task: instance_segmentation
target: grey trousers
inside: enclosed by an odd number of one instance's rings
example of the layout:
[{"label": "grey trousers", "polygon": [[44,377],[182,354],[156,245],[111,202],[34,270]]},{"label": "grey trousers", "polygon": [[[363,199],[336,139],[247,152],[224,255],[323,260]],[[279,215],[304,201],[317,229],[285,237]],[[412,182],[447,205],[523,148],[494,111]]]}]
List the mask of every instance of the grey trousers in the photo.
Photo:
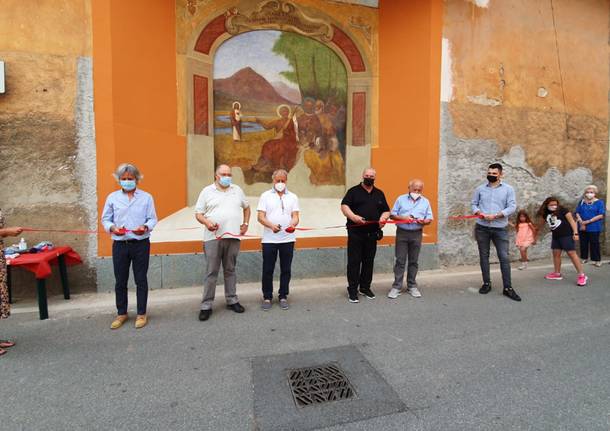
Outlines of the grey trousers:
[{"label": "grey trousers", "polygon": [[226,304],[231,305],[239,302],[236,292],[236,275],[235,270],[237,258],[240,248],[240,240],[231,238],[224,239],[205,241],[204,247],[206,258],[206,274],[204,284],[203,299],[201,305],[201,310],[211,310],[214,302],[217,280],[221,264],[223,268],[225,295]]},{"label": "grey trousers", "polygon": [[408,257],[407,282],[407,288],[417,287],[416,279],[418,268],[418,259],[421,247],[422,239],[422,230],[409,231],[398,228],[397,230],[395,248],[395,258],[394,271],[395,279],[392,287],[398,289],[402,289],[406,263]]}]

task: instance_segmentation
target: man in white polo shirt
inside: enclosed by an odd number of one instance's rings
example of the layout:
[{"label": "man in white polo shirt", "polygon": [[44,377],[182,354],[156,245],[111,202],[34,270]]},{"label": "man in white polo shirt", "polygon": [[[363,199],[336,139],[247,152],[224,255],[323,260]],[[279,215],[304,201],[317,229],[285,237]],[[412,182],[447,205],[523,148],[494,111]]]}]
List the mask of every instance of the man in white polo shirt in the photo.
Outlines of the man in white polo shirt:
[{"label": "man in white polo shirt", "polygon": [[288,191],[286,187],[288,174],[286,170],[280,169],[274,172],[272,176],[273,188],[263,193],[260,197],[257,209],[258,220],[264,227],[262,242],[263,263],[262,274],[262,284],[263,298],[262,309],[266,311],[270,310],[272,306],[273,290],[273,276],[278,253],[280,261],[280,287],[278,296],[281,309],[285,310],[289,308],[287,298],[289,291],[289,285],[291,277],[291,266],[296,238],[294,231],[299,222],[299,207],[298,198],[295,194]]},{"label": "man in white polo shirt", "polygon": [[220,165],[216,170],[214,183],[204,188],[200,194],[196,206],[196,219],[207,228],[204,232],[204,249],[207,262],[203,298],[199,315],[199,320],[203,321],[208,320],[212,312],[218,274],[222,263],[223,268],[226,304],[228,308],[238,313],[242,313],[246,310],[240,305],[236,291],[236,281],[235,266],[240,247],[240,236],[247,232],[250,215],[250,208],[243,191],[239,186],[232,184],[232,177],[231,168],[226,165]]}]

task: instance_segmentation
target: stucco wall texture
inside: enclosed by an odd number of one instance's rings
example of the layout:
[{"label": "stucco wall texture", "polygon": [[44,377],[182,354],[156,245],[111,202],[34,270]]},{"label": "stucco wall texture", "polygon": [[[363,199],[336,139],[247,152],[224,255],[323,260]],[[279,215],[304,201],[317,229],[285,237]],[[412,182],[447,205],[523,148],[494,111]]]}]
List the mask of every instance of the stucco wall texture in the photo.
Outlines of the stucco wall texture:
[{"label": "stucco wall texture", "polygon": [[[386,24],[404,18],[391,8],[380,11],[379,35],[373,34],[370,44],[362,38],[361,45],[379,54],[380,103],[379,148],[373,149],[373,162],[383,165],[409,154],[403,172],[384,171],[383,189],[394,197],[411,175],[423,176],[432,195],[438,162],[438,249],[443,263],[452,265],[477,261],[471,222],[447,222],[447,216],[468,212],[472,190],[484,180],[486,166],[495,160],[505,164],[506,181],[516,187],[518,203],[532,212],[547,194],[556,194],[572,207],[586,184],[595,183],[605,192],[608,172],[609,5],[606,0],[451,0],[409,1],[410,10],[404,12],[407,37],[395,46],[388,41],[399,40]],[[171,142],[178,154],[184,119],[183,104],[175,101],[183,85],[175,74],[197,17],[186,11],[186,0],[170,4],[177,16],[165,14],[167,3],[136,3],[82,0],[3,0],[0,18],[0,59],[6,62],[6,94],[0,95],[0,204],[11,225],[89,230],[97,225],[99,202],[114,186],[109,177],[118,157],[126,157],[140,150],[123,142],[150,143],[150,130],[141,125],[163,122],[162,131],[152,137],[160,142]],[[103,252],[95,236],[55,234],[27,234],[26,239],[32,244],[44,239],[72,245],[85,259],[86,264],[69,270],[74,291],[95,290],[97,282],[96,257]],[[433,30],[442,24],[422,13],[432,5],[444,17],[439,144],[435,102],[430,104],[430,122],[422,126],[422,101],[437,100],[436,64],[439,59]],[[161,81],[169,107],[154,107],[158,100],[146,85],[136,86],[143,79],[131,65],[140,65],[142,70],[156,70],[145,83]],[[15,271],[16,297],[33,295],[34,285],[31,274]],[[143,163],[152,189],[165,181],[162,167],[150,169]],[[533,250],[533,256],[548,256],[548,234]],[[96,153],[108,153],[99,179],[96,175]],[[111,91],[96,93],[97,133],[94,127],[93,84]],[[92,23],[97,21],[98,33],[96,55],[92,62]],[[161,43],[165,58],[178,58],[178,64],[156,64]],[[134,120],[134,114],[149,109],[160,117],[151,122],[143,113]],[[334,14],[352,7],[323,2]],[[115,47],[106,39],[123,27]],[[50,282],[51,291],[59,291],[57,276]],[[394,105],[395,97],[405,101],[398,109]],[[127,60],[136,53],[140,55],[135,63]],[[159,201],[160,216],[167,211]],[[313,7],[319,0],[303,2]],[[422,34],[429,34],[424,48]],[[143,48],[144,38],[152,44]],[[361,12],[375,16],[375,10]],[[114,138],[122,145],[115,149]],[[99,109],[106,102],[110,109]],[[103,145],[104,136],[112,138]]]},{"label": "stucco wall texture", "polygon": [[[476,2],[449,0],[445,2],[443,44],[440,169],[439,182],[439,246],[441,262],[446,264],[473,263],[478,257],[472,233],[473,222],[447,222],[448,215],[470,213],[469,203],[474,187],[484,182],[486,167],[496,160],[505,166],[505,181],[516,188],[518,207],[527,209],[532,216],[544,198],[555,194],[573,209],[586,184],[595,183],[605,195],[608,164],[608,27],[609,3],[603,0],[524,0]],[[549,232],[533,250],[533,257],[548,256]]]},{"label": "stucco wall texture", "polygon": [[[0,59],[6,63],[6,93],[0,95],[0,203],[9,225],[61,229],[89,229],[96,226],[95,161],[95,145],[93,125],[91,51],[91,17],[89,0],[38,0],[34,3],[17,0],[3,0],[0,16]],[[48,233],[28,233],[23,235],[30,246],[42,240],[49,240],[56,244],[69,244],[86,259],[86,263],[69,271],[71,283],[81,291],[95,289],[95,271],[91,259],[97,255],[97,242],[95,236]],[[32,274],[14,270],[15,298],[33,295],[35,284]],[[48,285],[53,293],[60,288],[56,273]],[[19,241],[8,237],[7,244]]]}]

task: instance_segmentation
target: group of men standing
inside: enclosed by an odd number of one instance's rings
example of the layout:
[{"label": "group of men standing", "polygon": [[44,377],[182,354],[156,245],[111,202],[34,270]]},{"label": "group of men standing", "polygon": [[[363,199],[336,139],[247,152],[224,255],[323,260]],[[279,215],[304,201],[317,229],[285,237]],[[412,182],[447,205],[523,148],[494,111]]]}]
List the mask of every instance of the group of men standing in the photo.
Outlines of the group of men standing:
[{"label": "group of men standing", "polygon": [[[397,224],[395,247],[394,281],[387,295],[394,300],[401,294],[406,270],[406,291],[415,298],[421,297],[416,280],[424,227],[433,220],[430,202],[422,195],[424,184],[420,179],[410,180],[408,193],[399,196],[391,210],[382,190],[375,187],[376,171],[370,167],[362,172],[362,181],[348,190],[341,202],[341,210],[347,219],[347,288],[349,303],[359,303],[359,294],[369,299],[376,299],[371,287],[377,243],[383,236],[382,228],[389,222]],[[143,328],[147,323],[147,276],[150,248],[149,236],[157,221],[152,196],[136,187],[142,175],[134,165],[124,163],[113,173],[121,188],[108,195],[102,216],[102,222],[106,230],[112,234],[117,315],[111,325],[111,329],[119,329],[127,320],[127,285],[129,269],[132,265],[137,289],[138,311],[135,328]],[[223,270],[226,306],[238,314],[245,311],[237,296],[236,264],[240,248],[240,239],[248,232],[251,209],[243,190],[233,183],[231,168],[221,164],[216,170],[214,182],[202,190],[197,201],[195,215],[198,222],[205,226],[204,243],[207,264],[199,319],[205,321],[211,317],[217,281],[221,266]],[[261,195],[257,207],[257,221],[265,227],[262,239],[262,310],[269,311],[273,303],[273,275],[278,256],[280,263],[279,307],[284,310],[289,309],[288,298],[296,228],[299,223],[299,198],[287,189],[288,171],[279,168],[272,174],[272,188]],[[504,295],[515,301],[521,300],[512,287],[508,253],[509,243],[507,228],[509,216],[516,210],[515,193],[511,186],[502,182],[502,165],[492,163],[487,170],[487,182],[476,189],[471,203],[473,212],[478,218],[474,236],[478,245],[483,282],[480,293],[487,294],[491,289],[489,263],[490,243],[495,245],[501,266]]]},{"label": "group of men standing", "polygon": [[[395,299],[402,293],[406,270],[406,291],[415,298],[421,297],[416,280],[424,227],[432,222],[433,218],[430,202],[422,194],[425,183],[417,178],[410,181],[408,193],[399,196],[391,210],[382,190],[375,186],[376,171],[370,167],[363,171],[361,183],[350,188],[342,199],[341,210],[347,219],[347,287],[349,303],[359,303],[359,294],[373,300],[375,295],[371,288],[377,243],[383,236],[382,228],[390,220],[397,225],[395,246],[394,281],[388,294],[388,298]],[[203,298],[199,317],[203,322],[211,316],[218,275],[222,265],[227,308],[239,313],[245,312],[237,297],[235,266],[240,247],[240,239],[248,230],[251,211],[244,193],[238,185],[232,183],[231,167],[221,164],[216,170],[214,183],[203,189],[196,204],[196,219],[205,226],[204,245],[207,261]],[[264,226],[262,241],[263,266],[262,271],[263,311],[271,310],[273,302],[273,275],[278,256],[280,263],[280,287],[278,293],[279,307],[284,310],[289,309],[288,297],[295,240],[295,229],[299,222],[299,198],[287,189],[288,175],[287,170],[279,169],[272,174],[272,188],[261,195],[257,209],[257,221]],[[514,300],[521,300],[511,286],[508,253],[507,217],[516,210],[513,188],[501,182],[502,166],[495,164],[489,167],[487,182],[476,189],[472,203],[473,213],[481,215],[474,230],[479,250],[483,282],[480,293],[488,293],[491,288],[489,269],[489,250],[491,241],[495,245],[500,259],[505,295]]]},{"label": "group of men standing", "polygon": [[349,189],[341,203],[341,210],[347,219],[348,239],[347,252],[348,256],[347,273],[349,302],[359,303],[358,293],[370,299],[374,299],[375,295],[371,287],[377,242],[383,235],[381,228],[391,219],[397,223],[394,272],[395,280],[387,296],[395,300],[401,293],[406,265],[408,259],[407,276],[407,290],[413,297],[421,297],[416,281],[419,254],[421,247],[424,226],[430,224],[433,218],[429,201],[421,195],[423,188],[423,181],[416,179],[409,181],[409,193],[399,196],[391,211],[383,192],[375,186],[376,171],[370,167],[364,170],[361,183]]},{"label": "group of men standing", "polygon": [[[222,264],[224,279],[226,304],[228,308],[238,313],[243,313],[245,309],[239,302],[236,292],[236,281],[235,266],[240,247],[240,239],[248,230],[251,211],[243,190],[232,182],[231,167],[221,164],[216,170],[214,183],[204,188],[200,194],[196,206],[196,219],[206,227],[204,238],[204,248],[207,260],[203,298],[199,315],[199,320],[206,321],[211,316],[218,275]],[[289,309],[288,298],[292,259],[296,240],[295,229],[299,222],[299,202],[297,196],[287,189],[288,172],[280,168],[272,174],[273,187],[260,196],[257,211],[257,221],[264,226],[262,241],[263,262],[262,281],[263,298],[262,307],[266,311],[272,308],[273,290],[273,276],[276,262],[279,256],[281,272],[280,278],[279,301],[280,308],[285,310]]]}]

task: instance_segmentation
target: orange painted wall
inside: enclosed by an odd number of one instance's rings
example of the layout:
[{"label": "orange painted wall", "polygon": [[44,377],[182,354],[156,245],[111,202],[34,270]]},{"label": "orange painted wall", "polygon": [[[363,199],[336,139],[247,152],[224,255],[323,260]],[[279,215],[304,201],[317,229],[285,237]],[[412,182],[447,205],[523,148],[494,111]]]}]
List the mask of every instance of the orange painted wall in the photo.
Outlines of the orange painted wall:
[{"label": "orange painted wall", "polygon": [[[159,219],[184,207],[186,203],[186,142],[177,132],[175,3],[168,0],[95,0],[93,4],[93,47],[99,210],[101,214],[105,198],[117,186],[110,174],[119,163],[129,161],[136,163],[145,175],[140,187],[154,193]],[[379,41],[380,117],[379,146],[372,151],[373,164],[378,170],[379,184],[391,203],[405,191],[409,178],[420,177],[426,182],[425,192],[436,210],[439,143],[441,37],[442,33],[442,0],[380,1]],[[201,242],[153,244],[152,253],[180,253],[201,251]],[[299,248],[345,246],[345,238],[300,239]],[[106,257],[111,254],[111,243],[107,235],[100,235],[99,254]],[[432,225],[425,242],[436,242],[436,227]],[[258,249],[259,240],[244,242],[244,250]],[[383,242],[391,243],[392,239],[387,237]]]},{"label": "orange painted wall", "polygon": [[[380,187],[384,190],[388,199],[394,201],[398,195],[405,193],[410,179],[420,177],[425,183],[424,194],[431,202],[435,216],[437,215],[440,112],[440,81],[443,2],[439,0],[382,1],[380,3],[379,45],[380,115],[379,147],[372,151],[373,166],[377,168]],[[436,223],[427,229],[424,241],[428,243],[436,242]]]},{"label": "orange painted wall", "polygon": [[[111,174],[120,162],[134,162],[146,176],[141,183],[142,189],[153,191],[158,217],[162,218],[184,207],[186,199],[186,144],[184,138],[178,136],[177,129],[175,5],[173,1],[161,0],[95,0],[93,4],[94,105],[96,120],[99,214],[101,214],[106,196],[117,187]],[[99,255],[111,255],[111,242],[106,235],[99,235]]]}]

